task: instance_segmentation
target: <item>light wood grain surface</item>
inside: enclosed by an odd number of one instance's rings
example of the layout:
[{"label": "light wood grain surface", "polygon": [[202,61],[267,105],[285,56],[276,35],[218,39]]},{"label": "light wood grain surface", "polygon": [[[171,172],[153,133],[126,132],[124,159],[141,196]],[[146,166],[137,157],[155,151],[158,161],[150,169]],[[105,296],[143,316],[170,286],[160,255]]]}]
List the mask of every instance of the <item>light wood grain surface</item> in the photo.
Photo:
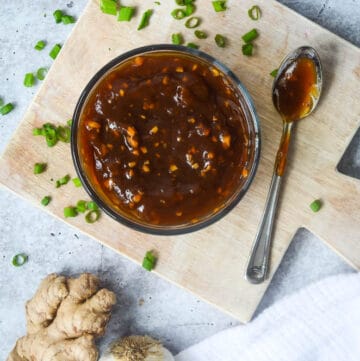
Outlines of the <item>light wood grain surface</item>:
[{"label": "light wood grain surface", "polygon": [[[287,53],[300,45],[311,45],[317,49],[322,59],[324,68],[324,91],[318,110],[309,118],[299,123],[296,130],[275,229],[271,263],[271,279],[298,227],[306,227],[322,239],[354,266],[360,269],[360,181],[336,172],[336,166],[360,124],[360,103],[357,98],[360,79],[360,50],[274,1],[264,0],[256,1],[262,10],[262,19],[256,23],[248,18],[247,9],[254,5],[252,1],[228,0],[228,12],[214,13],[210,0],[197,0],[198,13],[204,19],[201,28],[209,32],[209,39],[198,41],[202,50],[214,56],[231,68],[247,88],[252,96],[261,121],[262,141],[261,160],[255,180],[241,203],[221,221],[203,230],[188,235],[168,237],[150,236],[130,230],[104,215],[96,225],[87,225],[82,217],[64,220],[70,224],[131,259],[140,262],[148,249],[156,249],[160,255],[156,273],[194,293],[244,322],[250,319],[266,289],[269,281],[261,285],[250,285],[243,278],[246,262],[263,208],[271,177],[274,159],[281,134],[281,122],[272,104],[270,94],[272,79],[269,74]],[[54,181],[67,173],[76,177],[68,144],[59,144],[49,149],[42,138],[32,137],[32,128],[47,122],[61,124],[71,117],[78,96],[92,75],[109,60],[126,51],[143,45],[170,42],[171,33],[182,31],[188,41],[195,41],[192,32],[168,15],[174,7],[174,1],[162,1],[159,7],[153,1],[143,0],[139,6],[138,16],[131,23],[118,23],[114,17],[100,13],[98,1],[91,0],[47,76],[46,80],[33,101],[0,161],[0,182],[11,190],[38,205],[43,196],[49,194],[53,196],[53,202],[45,210],[62,219],[62,208],[87,197],[84,191],[70,184],[55,190]],[[249,59],[241,54],[241,35],[254,27],[259,30],[260,36],[255,43],[255,55]],[[149,8],[154,9],[151,25],[142,31],[136,31],[141,12]],[[224,49],[218,49],[212,39],[218,31],[229,38],[229,46]],[[309,208],[309,204],[316,198],[322,198],[325,206],[315,215]],[[48,171],[40,175],[33,175],[34,162],[48,162]]]}]

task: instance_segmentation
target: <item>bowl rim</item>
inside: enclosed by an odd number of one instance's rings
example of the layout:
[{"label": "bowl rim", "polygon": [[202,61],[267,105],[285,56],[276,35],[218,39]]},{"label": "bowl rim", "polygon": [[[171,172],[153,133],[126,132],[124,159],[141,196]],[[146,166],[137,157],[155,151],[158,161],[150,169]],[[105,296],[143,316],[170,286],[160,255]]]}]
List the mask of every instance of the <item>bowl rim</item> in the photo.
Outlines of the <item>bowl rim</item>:
[{"label": "bowl rim", "polygon": [[[82,91],[75,107],[72,120],[71,131],[71,153],[74,166],[77,174],[85,190],[92,200],[96,202],[100,208],[110,217],[120,223],[134,230],[148,234],[164,236],[177,235],[184,234],[200,230],[211,225],[219,220],[229,213],[237,205],[247,192],[256,174],[260,158],[261,148],[261,137],[260,122],[252,99],[248,91],[235,74],[224,64],[210,55],[200,50],[179,45],[165,44],[155,44],[136,48],[121,54],[107,63],[95,73]],[[78,151],[77,131],[82,109],[87,99],[93,88],[104,75],[110,70],[129,58],[146,53],[160,52],[163,51],[172,51],[197,57],[214,66],[221,70],[226,76],[230,78],[242,96],[241,105],[246,107],[251,116],[251,119],[245,119],[252,124],[254,133],[254,157],[252,165],[246,180],[236,196],[225,206],[217,212],[210,215],[197,223],[190,223],[182,225],[172,226],[161,226],[139,223],[127,218],[116,212],[104,202],[94,189],[88,179],[81,165],[80,157]]]}]

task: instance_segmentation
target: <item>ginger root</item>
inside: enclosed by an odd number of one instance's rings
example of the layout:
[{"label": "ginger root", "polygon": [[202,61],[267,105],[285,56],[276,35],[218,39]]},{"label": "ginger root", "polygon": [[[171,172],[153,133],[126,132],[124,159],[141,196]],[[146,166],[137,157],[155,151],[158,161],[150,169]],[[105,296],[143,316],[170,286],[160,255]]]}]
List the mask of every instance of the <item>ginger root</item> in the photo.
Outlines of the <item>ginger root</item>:
[{"label": "ginger root", "polygon": [[7,361],[96,361],[98,357],[98,352],[94,342],[94,338],[104,334],[106,326],[110,318],[111,307],[115,304],[116,298],[114,293],[106,289],[99,289],[99,281],[97,277],[86,272],[77,278],[68,278],[54,274],[48,275],[41,283],[34,297],[26,303],[27,335],[17,340],[16,345],[8,357]]}]

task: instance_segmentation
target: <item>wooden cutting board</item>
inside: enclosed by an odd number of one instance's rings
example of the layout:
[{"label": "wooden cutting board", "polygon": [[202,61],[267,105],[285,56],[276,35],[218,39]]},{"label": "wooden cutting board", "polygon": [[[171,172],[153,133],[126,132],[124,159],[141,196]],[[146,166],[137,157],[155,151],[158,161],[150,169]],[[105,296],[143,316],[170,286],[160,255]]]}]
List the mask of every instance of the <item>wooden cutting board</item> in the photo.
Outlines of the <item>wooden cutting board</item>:
[{"label": "wooden cutting board", "polygon": [[[305,227],[321,238],[355,267],[360,268],[360,181],[336,172],[337,164],[360,123],[359,85],[360,81],[360,50],[274,1],[257,0],[262,12],[262,19],[256,22],[248,19],[247,10],[253,5],[253,1],[228,0],[228,11],[216,14],[209,0],[196,0],[198,13],[204,19],[200,29],[208,30],[210,37],[205,40],[197,40],[202,50],[218,58],[235,72],[252,95],[261,120],[262,142],[261,160],[255,180],[241,203],[224,219],[206,229],[188,235],[167,237],[145,235],[126,228],[104,215],[96,225],[88,225],[82,217],[63,220],[131,259],[140,262],[148,249],[156,249],[159,254],[157,273],[245,322],[250,319],[266,289],[269,281],[261,285],[250,285],[243,277],[246,262],[263,208],[270,181],[274,160],[281,133],[281,122],[272,105],[270,94],[272,79],[269,74],[287,53],[301,45],[313,45],[320,54],[324,67],[324,92],[318,109],[311,118],[298,123],[276,224],[271,262],[271,277],[277,268],[294,234],[299,227]],[[98,0],[91,0],[47,76],[0,161],[0,182],[13,191],[38,205],[44,195],[52,194],[53,200],[45,210],[62,219],[62,209],[80,199],[87,199],[84,189],[75,188],[72,183],[56,190],[53,181],[67,174],[75,176],[69,145],[61,144],[49,149],[42,138],[32,136],[32,128],[41,126],[44,122],[63,123],[70,118],[80,92],[95,72],[112,58],[130,49],[147,44],[170,42],[171,34],[180,30],[188,41],[195,41],[193,33],[169,15],[175,2],[162,0],[159,6],[151,0],[136,1],[139,5],[138,17],[129,23],[118,23],[114,17],[100,13]],[[241,52],[241,35],[255,26],[261,35],[255,42],[255,53],[253,57],[244,57]],[[141,31],[136,30],[142,11],[154,8],[151,26]],[[217,31],[229,38],[229,45],[224,49],[217,48],[213,40]],[[323,198],[324,206],[318,214],[311,213],[309,205],[315,198]],[[33,176],[34,162],[48,162],[48,169],[44,174]]]}]

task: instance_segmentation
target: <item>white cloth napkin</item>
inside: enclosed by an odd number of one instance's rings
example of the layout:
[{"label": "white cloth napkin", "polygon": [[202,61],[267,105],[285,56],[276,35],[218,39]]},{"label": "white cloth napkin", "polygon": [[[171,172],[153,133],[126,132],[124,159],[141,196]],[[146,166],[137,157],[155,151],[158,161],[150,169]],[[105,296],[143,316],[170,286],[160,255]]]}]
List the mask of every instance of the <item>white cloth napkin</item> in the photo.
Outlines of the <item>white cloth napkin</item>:
[{"label": "white cloth napkin", "polygon": [[187,349],[176,356],[176,361],[315,361],[360,361],[360,273],[331,277],[311,285],[271,306],[249,324],[236,327],[226,330],[207,339],[202,342]]}]

